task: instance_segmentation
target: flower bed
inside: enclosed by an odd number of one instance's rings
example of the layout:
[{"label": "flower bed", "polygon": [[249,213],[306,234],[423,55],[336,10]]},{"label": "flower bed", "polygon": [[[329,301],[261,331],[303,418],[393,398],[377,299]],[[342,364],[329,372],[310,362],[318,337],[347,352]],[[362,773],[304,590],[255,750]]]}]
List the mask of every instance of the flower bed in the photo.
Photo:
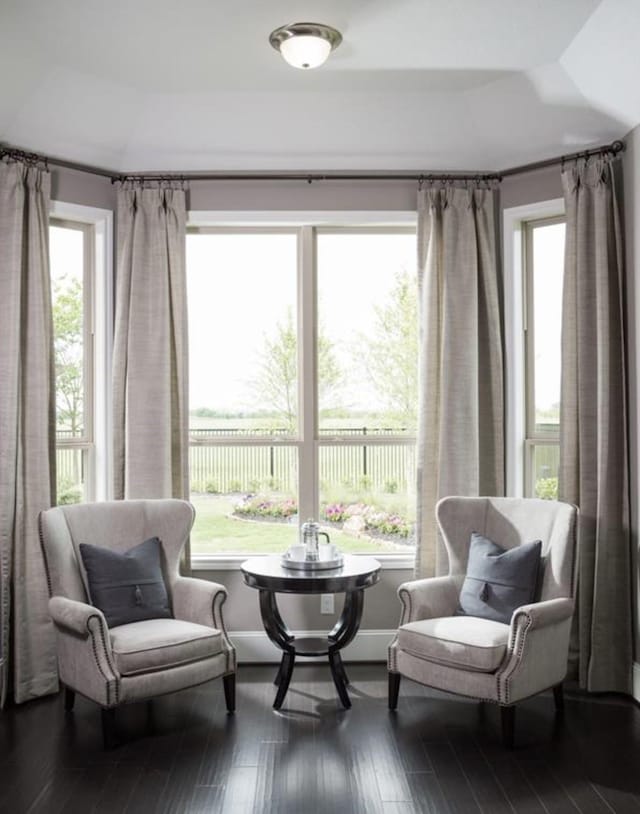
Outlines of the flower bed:
[{"label": "flower bed", "polygon": [[240,517],[259,520],[286,521],[297,514],[298,509],[296,500],[291,498],[279,499],[274,499],[258,495],[248,495],[235,505],[233,514]]},{"label": "flower bed", "polygon": [[[412,524],[400,515],[383,511],[373,505],[362,503],[331,503],[321,507],[321,520],[358,536],[362,534],[387,540],[408,542],[412,532]],[[297,501],[292,498],[272,498],[260,495],[247,495],[236,504],[233,513],[237,517],[259,521],[286,522],[297,516],[298,510]]]},{"label": "flower bed", "polygon": [[355,527],[359,525],[365,533],[386,538],[409,538],[413,525],[400,515],[383,511],[372,505],[361,503],[351,504],[333,503],[322,506],[321,513],[322,519],[330,523],[348,527],[351,522]]}]

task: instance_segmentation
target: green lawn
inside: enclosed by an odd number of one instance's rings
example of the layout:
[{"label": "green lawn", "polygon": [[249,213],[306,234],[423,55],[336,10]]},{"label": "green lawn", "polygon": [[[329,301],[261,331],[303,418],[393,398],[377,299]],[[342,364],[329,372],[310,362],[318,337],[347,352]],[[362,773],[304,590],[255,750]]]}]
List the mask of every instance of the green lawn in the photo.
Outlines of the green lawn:
[{"label": "green lawn", "polygon": [[[193,553],[239,553],[270,553],[282,551],[298,541],[298,524],[249,521],[232,517],[233,505],[233,497],[216,495],[192,495],[191,500],[196,510],[196,519],[191,539]],[[352,553],[391,553],[400,551],[409,552],[409,547],[365,537],[349,536],[340,530],[330,530],[331,541],[342,551]]]}]

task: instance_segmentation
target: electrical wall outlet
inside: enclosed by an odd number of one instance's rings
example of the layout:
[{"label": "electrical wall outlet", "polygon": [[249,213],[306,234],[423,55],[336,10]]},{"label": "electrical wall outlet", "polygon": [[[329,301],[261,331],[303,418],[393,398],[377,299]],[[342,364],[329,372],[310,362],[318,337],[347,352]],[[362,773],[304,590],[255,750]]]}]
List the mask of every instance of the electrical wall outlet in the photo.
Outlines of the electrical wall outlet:
[{"label": "electrical wall outlet", "polygon": [[321,594],[320,610],[321,614],[328,614],[326,615],[334,614],[334,594]]}]

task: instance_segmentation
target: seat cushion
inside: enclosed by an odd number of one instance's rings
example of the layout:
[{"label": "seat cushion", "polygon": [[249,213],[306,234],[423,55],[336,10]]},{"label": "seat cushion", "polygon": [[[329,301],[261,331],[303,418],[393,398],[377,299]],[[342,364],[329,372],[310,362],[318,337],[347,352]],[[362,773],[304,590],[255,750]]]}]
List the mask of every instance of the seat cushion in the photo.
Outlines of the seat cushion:
[{"label": "seat cushion", "polygon": [[500,665],[505,655],[510,631],[510,627],[502,623],[475,617],[454,616],[438,618],[408,623],[400,627],[398,634],[398,644],[401,649],[416,657],[466,670],[481,672],[494,672]]},{"label": "seat cushion", "polygon": [[130,675],[161,670],[211,657],[221,652],[222,648],[221,632],[213,628],[175,619],[155,619],[126,624],[110,629],[111,644],[116,665],[121,675]]}]

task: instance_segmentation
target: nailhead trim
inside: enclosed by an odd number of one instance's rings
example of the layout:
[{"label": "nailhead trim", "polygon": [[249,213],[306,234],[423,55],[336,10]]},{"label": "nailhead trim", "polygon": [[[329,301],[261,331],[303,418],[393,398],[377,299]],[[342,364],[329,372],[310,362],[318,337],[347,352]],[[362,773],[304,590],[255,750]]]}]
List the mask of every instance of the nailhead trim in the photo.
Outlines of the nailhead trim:
[{"label": "nailhead trim", "polygon": [[398,591],[398,595],[403,605],[403,613],[400,625],[404,625],[407,621],[412,619],[413,612],[411,592],[405,589],[400,588]]},{"label": "nailhead trim", "polygon": [[226,647],[226,668],[227,674],[236,671],[236,653],[235,649],[229,640],[224,621],[222,611],[222,607],[227,598],[227,591],[221,590],[214,595],[212,602],[212,617],[215,625],[221,630]]},{"label": "nailhead trim", "polygon": [[[115,671],[110,663],[107,646],[104,636],[104,629],[100,618],[97,614],[93,614],[87,620],[87,630],[90,635],[96,664],[106,684],[107,706],[112,706],[110,694],[111,685],[115,681],[115,705],[119,704],[119,687],[120,683],[115,675]],[[103,668],[99,657],[95,633],[90,624],[95,619],[98,624],[103,651],[110,668],[114,674],[112,678],[108,677]]]},{"label": "nailhead trim", "polygon": [[[515,661],[513,661],[513,653],[510,661],[512,664],[511,668],[507,671],[498,674],[497,694],[499,703],[510,705],[510,678],[520,665],[522,661],[522,656],[528,632],[533,623],[533,619],[530,614],[520,613],[516,617],[516,624],[514,625],[513,640],[510,644],[510,649],[512,649],[516,639],[519,639],[517,650],[515,654]],[[526,619],[525,623],[522,628],[519,620],[522,616]],[[501,690],[502,682],[504,682],[504,699],[501,698]]]}]

